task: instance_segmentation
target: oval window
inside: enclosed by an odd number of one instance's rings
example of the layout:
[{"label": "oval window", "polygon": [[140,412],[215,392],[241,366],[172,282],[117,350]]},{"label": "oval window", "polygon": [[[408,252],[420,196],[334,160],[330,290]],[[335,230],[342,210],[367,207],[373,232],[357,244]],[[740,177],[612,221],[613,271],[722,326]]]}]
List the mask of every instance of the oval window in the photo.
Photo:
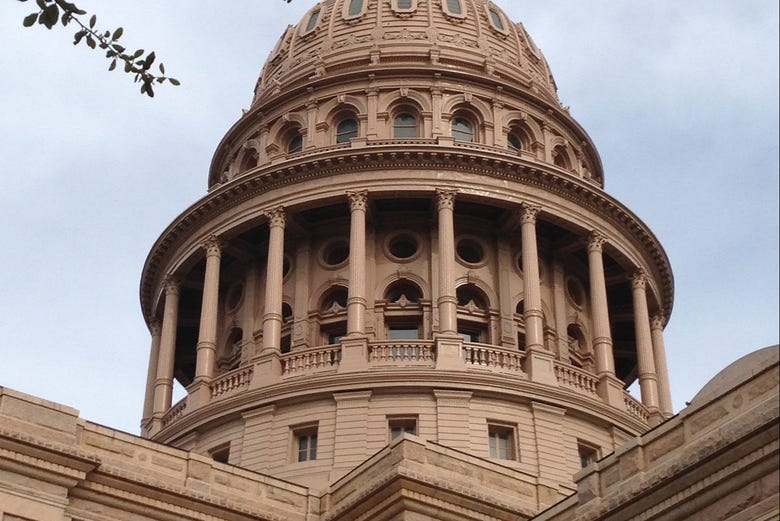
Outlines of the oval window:
[{"label": "oval window", "polygon": [[313,11],[312,11],[305,26],[304,35],[312,32],[316,28],[320,15],[321,11],[319,8]]},{"label": "oval window", "polygon": [[505,29],[503,19],[500,13],[496,9],[489,9],[490,21],[494,28],[502,32],[506,30]]},{"label": "oval window", "polygon": [[363,10],[363,0],[350,0],[348,10],[347,16],[351,17],[360,15]]},{"label": "oval window", "polygon": [[461,0],[446,0],[447,11],[453,15],[463,15]]}]

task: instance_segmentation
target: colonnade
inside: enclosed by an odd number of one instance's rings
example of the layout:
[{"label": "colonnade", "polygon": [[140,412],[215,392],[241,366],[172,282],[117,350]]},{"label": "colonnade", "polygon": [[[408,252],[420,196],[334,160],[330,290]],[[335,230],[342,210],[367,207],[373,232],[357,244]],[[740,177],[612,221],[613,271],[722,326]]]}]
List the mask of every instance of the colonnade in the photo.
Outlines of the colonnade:
[{"label": "colonnade", "polygon": [[[663,337],[664,318],[661,314],[650,318],[647,301],[647,276],[639,269],[631,280],[639,381],[642,402],[651,414],[672,415],[672,408]],[[553,368],[554,354],[545,348],[537,234],[537,216],[541,210],[539,206],[523,204],[519,210],[524,284],[524,311],[527,369],[530,379],[544,383],[555,379]],[[156,430],[160,429],[162,418],[171,407],[179,296],[179,281],[170,276],[164,283],[164,303],[162,323],[152,322],[152,341],[143,418]],[[589,236],[587,248],[590,283],[590,304],[592,320],[592,341],[600,394],[608,403],[623,407],[623,383],[616,376],[608,307],[602,248],[608,239],[596,231]],[[196,407],[209,402],[210,394],[209,385],[214,376],[216,352],[220,269],[222,246],[218,238],[211,236],[203,242],[206,258],[195,377],[187,392]],[[454,213],[456,190],[440,189],[436,192],[438,231],[438,258],[439,294],[436,301],[439,320],[438,331],[435,336],[437,342],[458,346]],[[366,284],[366,215],[368,196],[366,191],[347,192],[350,212],[349,285],[348,289],[346,346],[366,338],[367,289]],[[280,207],[264,212],[270,229],[267,259],[262,349],[258,357],[278,360],[281,355],[282,308],[285,225],[285,210]],[[440,366],[449,369],[462,365],[459,347],[449,351],[451,360]]]}]

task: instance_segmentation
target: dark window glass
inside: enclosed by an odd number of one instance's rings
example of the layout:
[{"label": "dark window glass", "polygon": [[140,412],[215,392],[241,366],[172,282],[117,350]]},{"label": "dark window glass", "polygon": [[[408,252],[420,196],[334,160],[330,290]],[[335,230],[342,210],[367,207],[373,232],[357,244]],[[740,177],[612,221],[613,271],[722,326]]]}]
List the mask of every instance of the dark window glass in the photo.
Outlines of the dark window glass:
[{"label": "dark window glass", "polygon": [[501,459],[506,460],[515,459],[514,455],[513,438],[513,430],[514,429],[494,426],[489,426],[489,439],[490,457],[496,459]]},{"label": "dark window glass", "polygon": [[288,144],[288,153],[293,154],[291,153],[296,153],[301,151],[303,147],[303,136],[297,135],[292,138]]},{"label": "dark window glass", "polygon": [[363,0],[350,0],[348,11],[348,16],[354,16],[358,15],[362,12],[363,4]]},{"label": "dark window glass", "polygon": [[310,431],[303,433],[297,434],[298,446],[298,461],[301,462],[305,461],[316,460],[317,456],[317,432],[316,431]]},{"label": "dark window glass", "polygon": [[401,326],[395,326],[391,325],[388,332],[388,336],[390,340],[414,340],[419,339],[419,331],[417,327]]},{"label": "dark window glass", "polygon": [[504,30],[503,20],[500,14],[494,9],[490,9],[489,12],[491,21],[494,27],[502,31]]},{"label": "dark window glass", "polygon": [[461,1],[459,0],[447,0],[447,4],[448,10],[451,14],[455,14],[458,15],[462,14],[462,10]]},{"label": "dark window glass", "polygon": [[341,121],[337,126],[336,143],[345,143],[358,136],[358,122],[354,119],[350,118]]},{"label": "dark window glass", "polygon": [[320,10],[318,9],[311,13],[306,26],[306,33],[311,32],[317,25],[320,14]]},{"label": "dark window glass", "polygon": [[518,152],[522,150],[522,142],[520,138],[517,134],[511,133],[508,136],[508,149],[514,152]]},{"label": "dark window glass", "polygon": [[416,419],[408,418],[402,419],[393,419],[389,420],[389,425],[391,440],[395,439],[405,433],[416,435],[417,433],[417,423]]},{"label": "dark window glass", "polygon": [[414,138],[418,137],[417,120],[412,114],[404,113],[397,116],[394,121],[394,138]]},{"label": "dark window glass", "polygon": [[397,0],[397,4],[396,4],[398,9],[411,9],[412,7],[412,0]]},{"label": "dark window glass", "polygon": [[474,129],[472,124],[468,119],[461,117],[457,117],[453,120],[452,127],[452,136],[457,141],[474,142]]}]

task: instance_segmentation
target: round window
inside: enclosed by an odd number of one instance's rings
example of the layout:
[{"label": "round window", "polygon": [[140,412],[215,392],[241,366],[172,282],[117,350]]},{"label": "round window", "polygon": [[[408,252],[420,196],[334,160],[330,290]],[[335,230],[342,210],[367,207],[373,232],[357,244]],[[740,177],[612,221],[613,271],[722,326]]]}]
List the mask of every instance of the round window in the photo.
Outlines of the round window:
[{"label": "round window", "polygon": [[347,261],[349,257],[349,246],[347,242],[343,240],[337,240],[328,244],[323,248],[322,255],[322,260],[324,264],[330,267],[335,267]]},{"label": "round window", "polygon": [[470,264],[477,264],[483,261],[485,256],[484,250],[480,244],[471,239],[463,239],[458,241],[456,249],[458,257],[464,262]]},{"label": "round window", "polygon": [[408,259],[414,256],[417,252],[419,248],[417,241],[414,237],[408,234],[400,234],[391,238],[388,244],[388,252],[394,257],[398,259]]}]

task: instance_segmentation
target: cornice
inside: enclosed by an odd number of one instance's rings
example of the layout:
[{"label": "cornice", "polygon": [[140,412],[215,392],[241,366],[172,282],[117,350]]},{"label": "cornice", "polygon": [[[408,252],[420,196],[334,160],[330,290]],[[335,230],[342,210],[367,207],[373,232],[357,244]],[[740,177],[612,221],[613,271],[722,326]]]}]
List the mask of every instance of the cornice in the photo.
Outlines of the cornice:
[{"label": "cornice", "polygon": [[[514,156],[485,147],[472,147],[459,145],[421,144],[380,144],[360,148],[340,147],[319,151],[280,163],[257,168],[213,190],[182,213],[169,225],[154,244],[145,262],[141,279],[140,297],[144,316],[151,318],[154,298],[163,276],[160,270],[168,265],[173,247],[183,242],[193,230],[226,210],[260,195],[310,179],[374,169],[389,170],[412,169],[439,170],[444,169],[469,173],[507,180],[538,188],[566,199],[614,224],[641,251],[646,252],[654,263],[660,284],[662,306],[667,322],[673,306],[673,276],[668,258],[659,241],[646,225],[624,205],[593,184],[542,162]],[[432,194],[436,187],[432,185],[430,189]]]}]

